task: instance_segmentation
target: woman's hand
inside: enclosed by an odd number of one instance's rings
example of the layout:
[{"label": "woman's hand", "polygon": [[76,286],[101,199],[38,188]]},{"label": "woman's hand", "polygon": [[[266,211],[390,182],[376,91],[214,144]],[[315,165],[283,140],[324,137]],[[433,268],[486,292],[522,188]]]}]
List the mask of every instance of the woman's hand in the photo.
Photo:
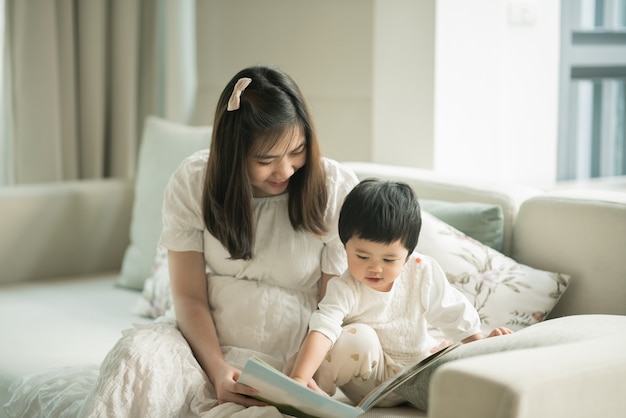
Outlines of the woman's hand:
[{"label": "woman's hand", "polygon": [[177,320],[179,328],[192,349],[193,353],[215,389],[217,399],[219,403],[232,402],[247,406],[267,405],[262,402],[246,396],[256,396],[257,390],[237,382],[241,371],[227,363],[222,355],[216,329],[210,311],[209,306],[204,257],[203,253],[190,251],[186,252],[177,252],[169,250],[168,255],[172,293]]},{"label": "woman's hand", "polygon": [[241,372],[236,368],[224,362],[224,365],[217,370],[212,381],[214,387],[216,392],[218,403],[233,402],[247,407],[252,406],[264,406],[268,404],[251,397],[257,395],[258,391],[251,387],[237,382]]}]

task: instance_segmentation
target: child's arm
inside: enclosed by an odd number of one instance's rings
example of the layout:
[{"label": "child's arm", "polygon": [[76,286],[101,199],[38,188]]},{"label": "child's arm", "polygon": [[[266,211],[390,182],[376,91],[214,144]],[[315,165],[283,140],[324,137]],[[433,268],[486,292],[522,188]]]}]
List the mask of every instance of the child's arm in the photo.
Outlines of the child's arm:
[{"label": "child's arm", "polygon": [[326,355],[332,346],[331,340],[323,334],[317,331],[310,331],[306,337],[301,347],[296,359],[290,375],[293,379],[302,384],[315,390],[320,391],[313,379],[314,374],[320,366]]}]

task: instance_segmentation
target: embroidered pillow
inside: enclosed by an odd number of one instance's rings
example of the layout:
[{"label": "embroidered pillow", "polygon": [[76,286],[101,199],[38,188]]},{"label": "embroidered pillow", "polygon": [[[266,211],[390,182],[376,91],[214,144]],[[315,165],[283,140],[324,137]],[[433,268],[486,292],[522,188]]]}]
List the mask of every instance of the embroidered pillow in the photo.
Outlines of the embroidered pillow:
[{"label": "embroidered pillow", "polygon": [[142,293],[136,302],[131,311],[138,315],[151,318],[156,318],[166,313],[173,304],[170,285],[167,255],[167,249],[163,247],[157,247],[156,255],[151,270],[151,275],[145,280]]},{"label": "embroidered pillow", "polygon": [[567,288],[570,280],[570,275],[539,270],[521,264],[493,249],[471,238],[426,212],[422,211],[422,228],[416,250],[436,259],[443,269],[450,283],[467,297],[474,305],[481,317],[483,333],[487,334],[496,327],[505,326],[515,331],[541,321],[549,314]]}]

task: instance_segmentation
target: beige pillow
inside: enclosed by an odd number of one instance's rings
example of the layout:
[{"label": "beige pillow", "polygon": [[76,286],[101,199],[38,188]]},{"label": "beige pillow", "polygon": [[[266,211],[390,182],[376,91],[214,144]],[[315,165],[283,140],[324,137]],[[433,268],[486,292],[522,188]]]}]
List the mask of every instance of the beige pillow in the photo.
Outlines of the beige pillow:
[{"label": "beige pillow", "polygon": [[483,332],[487,335],[494,327],[505,326],[515,331],[544,320],[568,287],[570,279],[569,275],[535,269],[519,263],[497,251],[471,238],[422,210],[422,228],[416,250],[432,257],[439,262],[451,284],[465,295],[472,303],[480,314]]},{"label": "beige pillow", "polygon": [[180,164],[184,158],[203,148],[209,148],[213,128],[205,126],[199,127],[183,125],[151,116],[146,119],[140,148],[135,188],[135,193],[130,231],[130,243],[125,252],[120,276],[117,282],[119,286],[140,290],[144,288],[144,282],[150,275],[162,226],[161,211],[164,190],[171,175]]}]

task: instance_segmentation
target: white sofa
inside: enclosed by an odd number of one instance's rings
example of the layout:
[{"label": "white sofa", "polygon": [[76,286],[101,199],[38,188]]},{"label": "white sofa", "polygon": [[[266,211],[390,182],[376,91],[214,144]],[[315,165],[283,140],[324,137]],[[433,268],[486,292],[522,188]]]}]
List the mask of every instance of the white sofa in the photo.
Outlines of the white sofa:
[{"label": "white sofa", "polygon": [[[472,181],[466,178],[443,177],[431,171],[368,163],[347,163],[361,177],[395,178],[409,182],[423,199],[457,202],[481,202],[501,206],[504,220],[503,252],[518,262],[539,269],[570,274],[571,282],[547,321],[526,328],[506,351],[489,354],[477,352],[441,365],[427,382],[428,413],[407,407],[370,411],[365,416],[494,417],[618,417],[626,413],[626,230],[626,194],[585,190],[545,192],[515,185]],[[8,400],[10,384],[23,376],[65,366],[98,365],[124,329],[133,323],[151,321],[130,312],[141,292],[116,285],[129,237],[129,228],[133,217],[134,181],[112,179],[0,188],[0,406]],[[550,335],[554,341],[545,344],[526,330],[536,329]]]}]

